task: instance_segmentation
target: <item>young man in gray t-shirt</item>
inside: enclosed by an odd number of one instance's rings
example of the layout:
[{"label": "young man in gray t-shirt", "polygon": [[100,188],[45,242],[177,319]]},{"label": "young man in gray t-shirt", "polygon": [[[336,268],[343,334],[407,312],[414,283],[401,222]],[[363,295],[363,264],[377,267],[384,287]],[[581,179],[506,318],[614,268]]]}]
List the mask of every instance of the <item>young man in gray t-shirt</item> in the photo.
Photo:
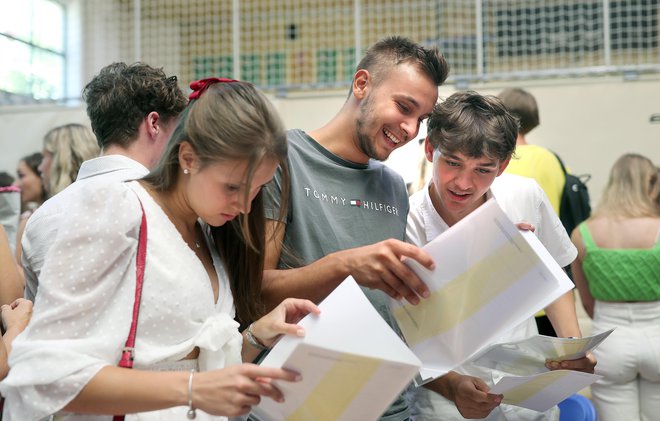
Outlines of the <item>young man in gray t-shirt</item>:
[{"label": "young man in gray t-shirt", "polygon": [[[407,210],[407,193],[402,178],[377,161],[386,160],[391,152],[416,137],[420,122],[430,114],[437,99],[437,89],[447,77],[448,65],[436,50],[429,50],[399,36],[381,40],[369,49],[357,68],[348,99],[334,118],[323,127],[307,133],[297,130],[289,131],[289,167],[291,181],[289,186],[281,186],[279,176],[271,186],[274,199],[266,205],[272,236],[267,235],[266,267],[263,283],[263,298],[270,307],[286,297],[303,297],[319,302],[350,274],[361,286],[374,306],[391,326],[395,327],[387,306],[387,295],[418,303],[420,298],[428,296],[428,289],[414,273],[402,262],[402,258],[413,258],[429,269],[433,267],[432,259],[419,248],[404,242]],[[399,397],[380,419],[390,421],[403,421],[411,415],[403,399]],[[280,192],[289,190],[291,197],[285,220],[278,220]]]}]

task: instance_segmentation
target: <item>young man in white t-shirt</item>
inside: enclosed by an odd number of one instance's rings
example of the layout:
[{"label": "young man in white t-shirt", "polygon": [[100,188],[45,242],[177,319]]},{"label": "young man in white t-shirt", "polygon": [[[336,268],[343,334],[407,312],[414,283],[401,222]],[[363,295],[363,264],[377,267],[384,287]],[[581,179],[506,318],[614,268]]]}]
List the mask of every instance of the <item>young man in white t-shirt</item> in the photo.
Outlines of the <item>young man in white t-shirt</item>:
[{"label": "young man in white t-shirt", "polygon": [[[427,243],[493,197],[519,229],[532,229],[556,261],[563,267],[568,265],[576,258],[576,251],[543,191],[534,180],[504,173],[515,148],[519,123],[496,97],[480,95],[474,92],[455,93],[436,106],[428,122],[428,133],[425,142],[426,158],[433,163],[432,177],[426,187],[411,197],[406,236],[409,242],[421,246]],[[466,418],[485,418],[489,420],[558,420],[558,410],[554,408],[544,413],[508,405],[500,405],[502,396],[487,393],[504,373],[467,363],[410,393],[412,412],[416,420],[462,420]],[[572,290],[546,308],[547,313],[560,337],[581,337],[576,316]],[[530,318],[501,337],[497,342],[508,342],[527,338],[538,333],[534,319]],[[592,354],[579,360],[548,363],[548,369],[570,369],[592,373],[596,362]]]}]

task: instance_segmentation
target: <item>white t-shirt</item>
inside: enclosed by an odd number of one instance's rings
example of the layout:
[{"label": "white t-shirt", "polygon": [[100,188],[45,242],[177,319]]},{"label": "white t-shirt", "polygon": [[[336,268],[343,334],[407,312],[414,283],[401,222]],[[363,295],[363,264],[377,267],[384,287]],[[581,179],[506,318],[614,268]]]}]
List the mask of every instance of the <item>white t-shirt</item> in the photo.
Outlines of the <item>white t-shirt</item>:
[{"label": "white t-shirt", "polygon": [[[147,255],[135,350],[134,369],[156,369],[156,365],[178,362],[196,347],[200,347],[199,370],[210,370],[241,362],[242,337],[234,320],[235,310],[229,282],[224,267],[214,247],[209,246],[219,282],[219,298],[215,303],[211,284],[204,266],[156,202],[137,182],[113,183],[98,181],[89,183],[71,195],[66,216],[53,239],[41,271],[39,294],[31,321],[25,331],[16,338],[9,361],[11,368],[9,375],[0,385],[0,390],[6,398],[5,413],[13,420],[38,420],[60,410],[71,401],[99,370],[108,365],[117,365],[129,331],[135,294],[137,245],[143,206],[147,220]],[[67,415],[61,419],[90,420],[111,420],[111,416]],[[187,407],[174,408],[184,420]],[[206,419],[198,410],[198,419]],[[207,231],[207,245],[211,241]]]},{"label": "white t-shirt", "polygon": [[[498,204],[514,223],[528,222],[535,227],[535,234],[559,265],[563,267],[567,266],[577,257],[577,252],[544,192],[533,179],[504,173],[496,178],[487,194],[488,198],[494,197]],[[449,228],[447,224],[434,208],[429,195],[429,183],[424,188],[411,196],[406,235],[407,241],[422,247]],[[409,394],[411,409],[416,420],[464,420],[453,403],[442,396],[423,387],[418,387]],[[517,420],[552,420],[557,418],[559,412],[554,408],[544,413],[509,405],[500,405],[485,419],[489,421],[502,420],[512,421]],[[502,343],[520,340],[539,334],[533,317],[515,327],[493,343]],[[481,378],[492,387],[505,373],[466,363],[453,371]]]}]

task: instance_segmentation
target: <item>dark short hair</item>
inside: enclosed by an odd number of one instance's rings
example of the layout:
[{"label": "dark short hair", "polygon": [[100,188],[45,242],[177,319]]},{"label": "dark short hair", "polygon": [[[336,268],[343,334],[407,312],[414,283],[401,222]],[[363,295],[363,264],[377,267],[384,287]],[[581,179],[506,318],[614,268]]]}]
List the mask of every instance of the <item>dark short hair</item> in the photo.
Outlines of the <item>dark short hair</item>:
[{"label": "dark short hair", "polygon": [[449,66],[442,54],[435,48],[430,49],[416,43],[406,38],[397,36],[382,39],[370,47],[366,52],[364,56],[357,66],[356,70],[367,69],[372,76],[376,85],[382,82],[393,67],[400,64],[407,63],[414,64],[421,72],[429,77],[439,87],[446,79],[449,73]]},{"label": "dark short hair", "polygon": [[[33,174],[40,178],[41,178],[41,174],[39,170],[39,167],[43,159],[43,154],[40,152],[36,152],[22,157],[20,161],[24,162]],[[40,190],[41,190],[40,202],[45,201],[48,197],[48,193],[46,189],[43,184],[43,180],[41,180]]]},{"label": "dark short hair", "polygon": [[36,152],[25,156],[21,158],[21,161],[25,162],[25,163],[35,175],[40,176],[40,173],[38,168],[43,160],[43,156],[41,152]]},{"label": "dark short hair", "polygon": [[498,96],[508,110],[519,120],[520,126],[520,131],[524,136],[540,124],[538,106],[534,97],[528,92],[519,88],[507,88],[501,92]]},{"label": "dark short hair", "polygon": [[6,187],[11,186],[14,181],[14,177],[12,176],[8,173],[4,171],[0,172],[0,187]]},{"label": "dark short hair", "polygon": [[473,91],[455,93],[442,102],[436,105],[427,123],[427,136],[432,146],[444,154],[461,153],[472,158],[478,158],[484,156],[502,161],[511,157],[515,149],[518,129],[517,119],[511,114],[497,97],[489,95],[485,96]]},{"label": "dark short hair", "polygon": [[105,67],[83,89],[82,96],[87,104],[87,113],[90,119],[92,129],[101,148],[111,145],[128,146],[137,138],[139,125],[145,116],[155,111],[164,122],[177,117],[186,106],[187,99],[179,87],[175,76],[167,77],[162,70],[140,62],[129,65],[118,61]]}]

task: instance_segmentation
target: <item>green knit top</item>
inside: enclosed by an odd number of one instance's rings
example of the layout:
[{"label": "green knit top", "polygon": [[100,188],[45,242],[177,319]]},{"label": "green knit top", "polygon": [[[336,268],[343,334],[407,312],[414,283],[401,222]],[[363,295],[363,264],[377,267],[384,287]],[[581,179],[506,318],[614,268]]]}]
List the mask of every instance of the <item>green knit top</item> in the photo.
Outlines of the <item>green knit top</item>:
[{"label": "green knit top", "polygon": [[605,301],[653,301],[660,300],[660,241],[651,249],[606,249],[596,246],[587,227],[584,222],[578,226],[585,245],[586,253],[583,262],[583,270],[588,282],[590,293],[596,300]]}]

